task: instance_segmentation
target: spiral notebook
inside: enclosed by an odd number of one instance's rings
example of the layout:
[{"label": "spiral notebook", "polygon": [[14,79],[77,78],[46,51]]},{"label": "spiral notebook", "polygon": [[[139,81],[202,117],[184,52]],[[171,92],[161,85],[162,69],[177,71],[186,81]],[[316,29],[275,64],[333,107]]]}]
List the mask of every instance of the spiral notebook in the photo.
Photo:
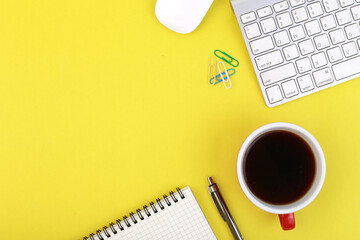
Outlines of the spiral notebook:
[{"label": "spiral notebook", "polygon": [[138,209],[122,219],[110,224],[102,229],[82,239],[87,240],[166,240],[185,240],[189,239],[196,240],[215,240],[217,239],[206,219],[189,186],[182,189],[177,188],[175,192],[171,191],[168,195],[163,195],[162,199],[158,198],[156,202],[152,202],[148,205],[144,205],[142,210]]}]

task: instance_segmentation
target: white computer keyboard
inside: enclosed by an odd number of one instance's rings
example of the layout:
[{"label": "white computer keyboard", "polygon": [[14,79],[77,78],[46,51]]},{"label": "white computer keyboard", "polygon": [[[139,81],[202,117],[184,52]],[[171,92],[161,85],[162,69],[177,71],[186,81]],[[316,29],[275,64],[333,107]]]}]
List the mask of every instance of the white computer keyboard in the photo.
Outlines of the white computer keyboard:
[{"label": "white computer keyboard", "polygon": [[270,108],[296,99],[360,76],[360,0],[253,0],[230,0],[237,18],[251,58],[266,103]]}]

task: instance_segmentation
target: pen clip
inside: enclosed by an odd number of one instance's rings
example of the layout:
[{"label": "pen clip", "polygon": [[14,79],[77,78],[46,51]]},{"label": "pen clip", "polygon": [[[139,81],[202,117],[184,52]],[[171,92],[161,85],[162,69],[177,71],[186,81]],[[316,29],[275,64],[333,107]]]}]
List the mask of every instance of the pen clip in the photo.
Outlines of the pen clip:
[{"label": "pen clip", "polygon": [[219,202],[220,201],[216,201],[213,199],[217,197],[215,193],[210,193],[215,206],[216,206],[217,209],[220,215],[225,222],[226,220],[225,215],[222,207]]}]

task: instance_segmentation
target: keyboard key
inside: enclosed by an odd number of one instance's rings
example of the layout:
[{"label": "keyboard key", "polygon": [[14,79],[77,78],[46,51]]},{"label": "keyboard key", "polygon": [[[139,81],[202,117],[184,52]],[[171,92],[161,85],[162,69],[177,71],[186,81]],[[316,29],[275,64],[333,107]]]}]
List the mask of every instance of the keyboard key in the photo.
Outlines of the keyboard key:
[{"label": "keyboard key", "polygon": [[330,38],[333,44],[336,45],[336,44],[344,42],[346,40],[345,37],[344,33],[342,29],[338,29],[336,30],[335,30],[331,32],[330,33]]},{"label": "keyboard key", "polygon": [[302,8],[299,8],[292,11],[292,14],[294,19],[296,23],[299,23],[304,21],[308,19],[307,12],[306,14],[306,10],[303,6]]},{"label": "keyboard key", "polygon": [[293,63],[288,63],[288,64],[269,70],[260,74],[264,85],[266,86],[277,82],[283,80],[296,76],[296,70]]},{"label": "keyboard key", "polygon": [[299,94],[299,92],[295,82],[295,80],[292,80],[285,82],[281,84],[282,86],[283,91],[286,98],[290,98],[295,96]]},{"label": "keyboard key", "polygon": [[292,7],[295,7],[301,5],[305,3],[305,0],[290,0],[290,3]]},{"label": "keyboard key", "polygon": [[323,35],[320,35],[314,38],[315,45],[318,50],[321,50],[330,46],[330,43],[327,35],[325,34],[321,34]]},{"label": "keyboard key", "polygon": [[283,49],[284,55],[287,61],[289,61],[295,59],[299,57],[299,53],[296,45],[293,45],[286,47]]},{"label": "keyboard key", "polygon": [[356,23],[345,27],[345,31],[348,39],[350,40],[354,38],[356,38],[360,36],[360,32],[359,25]]},{"label": "keyboard key", "polygon": [[340,80],[356,75],[360,73],[360,57],[357,57],[350,60],[332,66],[334,72],[335,78],[336,80]]},{"label": "keyboard key", "polygon": [[313,64],[315,68],[319,68],[324,66],[328,64],[326,56],[324,52],[319,52],[321,53],[316,54],[311,57],[312,59]]},{"label": "keyboard key", "polygon": [[341,50],[339,47],[334,47],[336,48],[329,49],[327,52],[328,57],[330,62],[332,63],[342,60],[343,58]]},{"label": "keyboard key", "polygon": [[255,58],[255,60],[259,70],[263,70],[280,64],[284,62],[284,60],[283,58],[280,50],[278,50],[273,52],[272,52]]},{"label": "keyboard key", "polygon": [[306,58],[296,61],[296,63],[299,73],[304,73],[309,71],[312,70],[312,67],[309,59],[307,58]]},{"label": "keyboard key", "polygon": [[260,24],[262,28],[262,29],[265,34],[268,33],[275,31],[277,28],[275,22],[273,18],[268,18],[268,19],[261,21]]},{"label": "keyboard key", "polygon": [[314,80],[317,86],[317,87],[321,87],[325,85],[329,84],[333,82],[332,76],[329,68],[326,68],[321,70],[313,72],[313,74]]},{"label": "keyboard key", "polygon": [[312,41],[309,39],[299,43],[299,47],[302,55],[306,55],[311,53],[315,51]]},{"label": "keyboard key", "polygon": [[321,2],[318,2],[311,4],[307,6],[309,13],[311,18],[314,18],[324,14],[322,7],[320,3]]},{"label": "keyboard key", "polygon": [[289,9],[289,6],[287,1],[282,1],[282,2],[275,4],[274,5],[274,9],[276,13]]},{"label": "keyboard key", "polygon": [[354,0],[340,0],[340,4],[342,8],[343,6],[343,8],[351,5],[354,4]]},{"label": "keyboard key", "polygon": [[245,27],[245,32],[248,38],[248,39],[252,39],[257,37],[261,35],[261,33],[259,27],[257,23],[253,23],[253,24],[246,26]]},{"label": "keyboard key", "polygon": [[297,79],[301,92],[306,92],[314,89],[314,85],[312,81],[311,77],[309,74],[301,77],[298,77]]},{"label": "keyboard key", "polygon": [[352,15],[354,19],[355,20],[359,20],[360,18],[360,5],[358,6],[352,7],[351,10]]},{"label": "keyboard key", "polygon": [[360,39],[357,40],[357,42],[360,49]]},{"label": "keyboard key", "polygon": [[346,9],[346,10],[341,11],[336,13],[336,17],[339,25],[341,26],[351,22],[352,20],[349,10]]},{"label": "keyboard key", "polygon": [[325,31],[332,29],[336,27],[336,24],[335,19],[333,15],[329,15],[320,19],[322,26]]},{"label": "keyboard key", "polygon": [[287,11],[286,13],[281,14],[277,16],[276,15],[276,19],[280,28],[284,28],[289,26],[292,25],[292,20],[290,15]]},{"label": "keyboard key", "polygon": [[289,29],[292,40],[295,41],[303,39],[306,37],[303,27],[300,25]]},{"label": "keyboard key", "polygon": [[274,44],[270,36],[268,36],[263,38],[250,42],[250,46],[254,55],[259,54],[272,49],[275,48]]},{"label": "keyboard key", "polygon": [[240,17],[243,24],[245,24],[253,21],[257,19],[256,18],[255,12],[251,12],[246,14],[245,14]]},{"label": "keyboard key", "polygon": [[273,12],[271,8],[272,7],[266,7],[258,10],[257,11],[259,18],[261,18],[271,15]]},{"label": "keyboard key", "polygon": [[317,20],[315,20],[305,23],[305,27],[307,32],[309,36],[312,36],[321,32],[321,29],[319,24]]},{"label": "keyboard key", "polygon": [[337,0],[323,0],[323,3],[325,10],[327,13],[332,12],[339,9],[339,6]]},{"label": "keyboard key", "polygon": [[291,42],[290,41],[290,40],[287,32],[285,31],[280,31],[282,32],[275,33],[274,36],[275,42],[278,47],[285,45]]},{"label": "keyboard key", "polygon": [[266,89],[266,93],[268,97],[270,103],[272,104],[280,101],[283,100],[282,94],[279,86],[277,85],[274,86]]},{"label": "keyboard key", "polygon": [[351,57],[358,54],[358,50],[355,42],[351,42],[347,43],[342,46],[345,57]]}]

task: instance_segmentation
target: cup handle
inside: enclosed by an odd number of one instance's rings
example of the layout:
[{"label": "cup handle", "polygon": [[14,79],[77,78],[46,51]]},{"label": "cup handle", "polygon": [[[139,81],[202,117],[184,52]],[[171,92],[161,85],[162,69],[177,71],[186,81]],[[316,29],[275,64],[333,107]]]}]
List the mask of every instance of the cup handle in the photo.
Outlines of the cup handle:
[{"label": "cup handle", "polygon": [[284,231],[285,230],[291,230],[295,228],[295,218],[294,213],[291,213],[287,214],[279,214],[279,217],[281,225]]}]

